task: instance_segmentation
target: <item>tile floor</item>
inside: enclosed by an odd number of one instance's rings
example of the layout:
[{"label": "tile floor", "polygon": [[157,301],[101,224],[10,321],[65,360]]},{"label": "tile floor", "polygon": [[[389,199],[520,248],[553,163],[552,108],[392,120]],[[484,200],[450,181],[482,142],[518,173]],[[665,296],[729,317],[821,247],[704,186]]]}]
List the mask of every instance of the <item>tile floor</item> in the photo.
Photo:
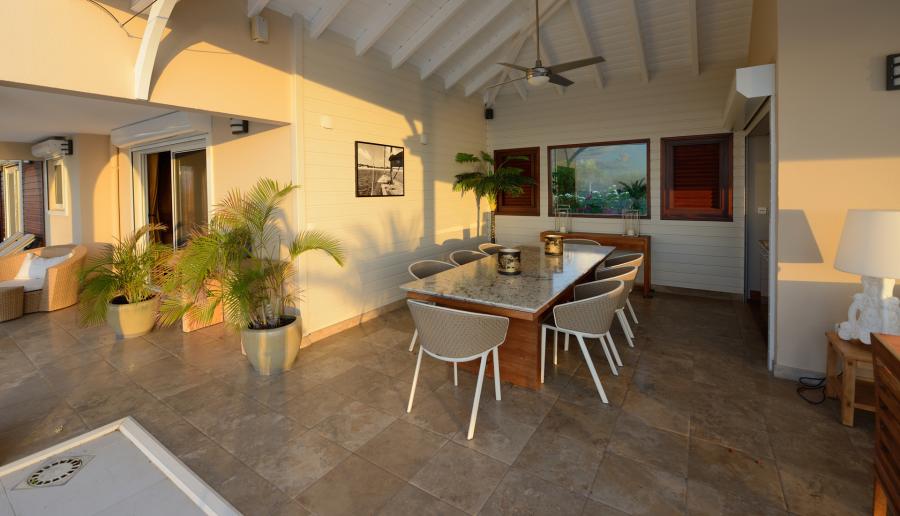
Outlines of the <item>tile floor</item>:
[{"label": "tile floor", "polygon": [[172,329],[157,330],[146,337],[117,342],[106,328],[78,328],[74,310],[32,315],[0,325],[0,463],[5,463],[120,417],[131,414],[208,483],[246,514],[789,514],[863,514],[871,511],[872,416],[859,413],[857,428],[847,429],[837,422],[837,402],[809,405],[795,395],[793,383],[770,378],[764,367],[765,345],[747,307],[730,301],[660,294],[652,299],[632,298],[640,319],[635,349],[629,349],[620,333],[614,333],[626,367],[614,378],[600,356],[595,359],[611,403],[601,404],[579,353],[564,352],[539,393],[504,385],[501,403],[485,388],[474,441],[464,439],[475,381],[463,372],[456,388],[447,365],[426,361],[412,414],[404,413],[416,356],[406,351],[413,327],[407,310],[399,310],[304,349],[292,371],[277,377],[257,377],[240,354],[238,340],[218,326],[187,335]]}]

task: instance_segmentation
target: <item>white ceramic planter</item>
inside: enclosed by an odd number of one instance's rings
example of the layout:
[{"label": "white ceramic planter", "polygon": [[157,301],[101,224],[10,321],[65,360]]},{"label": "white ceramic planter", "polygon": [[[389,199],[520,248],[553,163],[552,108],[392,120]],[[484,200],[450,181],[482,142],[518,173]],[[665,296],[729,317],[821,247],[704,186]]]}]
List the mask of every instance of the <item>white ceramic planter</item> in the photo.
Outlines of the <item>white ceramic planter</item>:
[{"label": "white ceramic planter", "polygon": [[299,351],[301,342],[301,323],[299,317],[290,317],[294,320],[289,324],[278,328],[261,330],[245,329],[241,331],[242,348],[251,364],[258,373],[265,376],[281,373],[291,368]]},{"label": "white ceramic planter", "polygon": [[159,301],[157,296],[148,300],[137,303],[125,304],[108,304],[107,323],[115,331],[117,338],[131,338],[146,334],[153,330],[156,321]]}]

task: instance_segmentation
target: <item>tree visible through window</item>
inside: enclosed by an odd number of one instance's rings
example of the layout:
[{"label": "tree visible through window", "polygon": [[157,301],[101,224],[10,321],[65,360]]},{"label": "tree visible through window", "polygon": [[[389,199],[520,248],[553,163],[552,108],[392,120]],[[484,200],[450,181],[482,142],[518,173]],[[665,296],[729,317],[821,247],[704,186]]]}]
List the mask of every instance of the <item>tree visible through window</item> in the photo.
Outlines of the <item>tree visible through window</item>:
[{"label": "tree visible through window", "polygon": [[628,141],[555,146],[548,147],[548,161],[550,165],[550,216],[555,215],[558,210],[567,210],[574,216],[617,217],[625,210],[637,210],[641,217],[649,217],[648,197],[649,161],[649,139]]}]

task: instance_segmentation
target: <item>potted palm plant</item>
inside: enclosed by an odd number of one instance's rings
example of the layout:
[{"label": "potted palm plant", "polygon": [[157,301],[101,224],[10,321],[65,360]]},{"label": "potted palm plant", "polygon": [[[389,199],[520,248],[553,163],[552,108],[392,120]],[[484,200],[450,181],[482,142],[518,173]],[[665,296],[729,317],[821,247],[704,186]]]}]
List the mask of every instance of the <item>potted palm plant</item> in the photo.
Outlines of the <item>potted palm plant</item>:
[{"label": "potted palm plant", "polygon": [[479,156],[467,153],[457,153],[454,160],[458,163],[472,165],[476,170],[456,175],[453,189],[464,193],[472,191],[476,198],[476,204],[480,207],[481,198],[487,198],[490,209],[490,241],[495,244],[495,215],[498,197],[501,193],[506,195],[517,196],[523,194],[523,186],[533,184],[535,180],[526,176],[522,176],[522,170],[518,168],[507,166],[508,162],[529,159],[524,156],[511,156],[506,159],[496,166],[492,157],[488,154],[482,151]]},{"label": "potted palm plant", "polygon": [[80,286],[79,310],[81,323],[85,325],[94,325],[107,321],[119,338],[130,338],[149,333],[155,325],[159,302],[157,291],[171,269],[170,262],[172,251],[170,246],[154,241],[151,237],[154,232],[165,230],[165,226],[158,224],[149,224],[140,228],[125,240],[117,240],[115,244],[107,244],[96,257],[89,259],[79,278]]},{"label": "potted palm plant", "polygon": [[226,322],[241,332],[242,346],[251,364],[262,376],[289,370],[299,351],[302,333],[299,318],[289,312],[297,300],[298,291],[290,284],[295,271],[292,261],[307,251],[319,250],[332,257],[339,266],[344,264],[344,254],[340,242],[319,231],[303,232],[289,242],[282,242],[280,222],[282,215],[279,205],[299,186],[282,184],[270,179],[261,179],[246,193],[231,191],[215,208],[208,227],[195,231],[184,248],[178,252],[175,268],[165,287],[168,296],[163,300],[161,322],[172,325],[186,315],[202,323],[209,323],[220,306]]}]

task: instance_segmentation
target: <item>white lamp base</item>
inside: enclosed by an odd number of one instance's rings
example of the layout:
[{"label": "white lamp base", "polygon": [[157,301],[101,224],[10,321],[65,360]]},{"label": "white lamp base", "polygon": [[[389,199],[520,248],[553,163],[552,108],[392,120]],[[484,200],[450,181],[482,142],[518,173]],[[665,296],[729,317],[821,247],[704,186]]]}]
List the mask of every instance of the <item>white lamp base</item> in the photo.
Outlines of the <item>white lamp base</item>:
[{"label": "white lamp base", "polygon": [[863,292],[855,294],[851,305],[848,311],[848,320],[839,324],[837,328],[838,334],[844,340],[858,339],[866,344],[871,344],[871,333],[883,333],[900,335],[900,300],[892,296],[895,283],[893,279],[862,276]]}]

